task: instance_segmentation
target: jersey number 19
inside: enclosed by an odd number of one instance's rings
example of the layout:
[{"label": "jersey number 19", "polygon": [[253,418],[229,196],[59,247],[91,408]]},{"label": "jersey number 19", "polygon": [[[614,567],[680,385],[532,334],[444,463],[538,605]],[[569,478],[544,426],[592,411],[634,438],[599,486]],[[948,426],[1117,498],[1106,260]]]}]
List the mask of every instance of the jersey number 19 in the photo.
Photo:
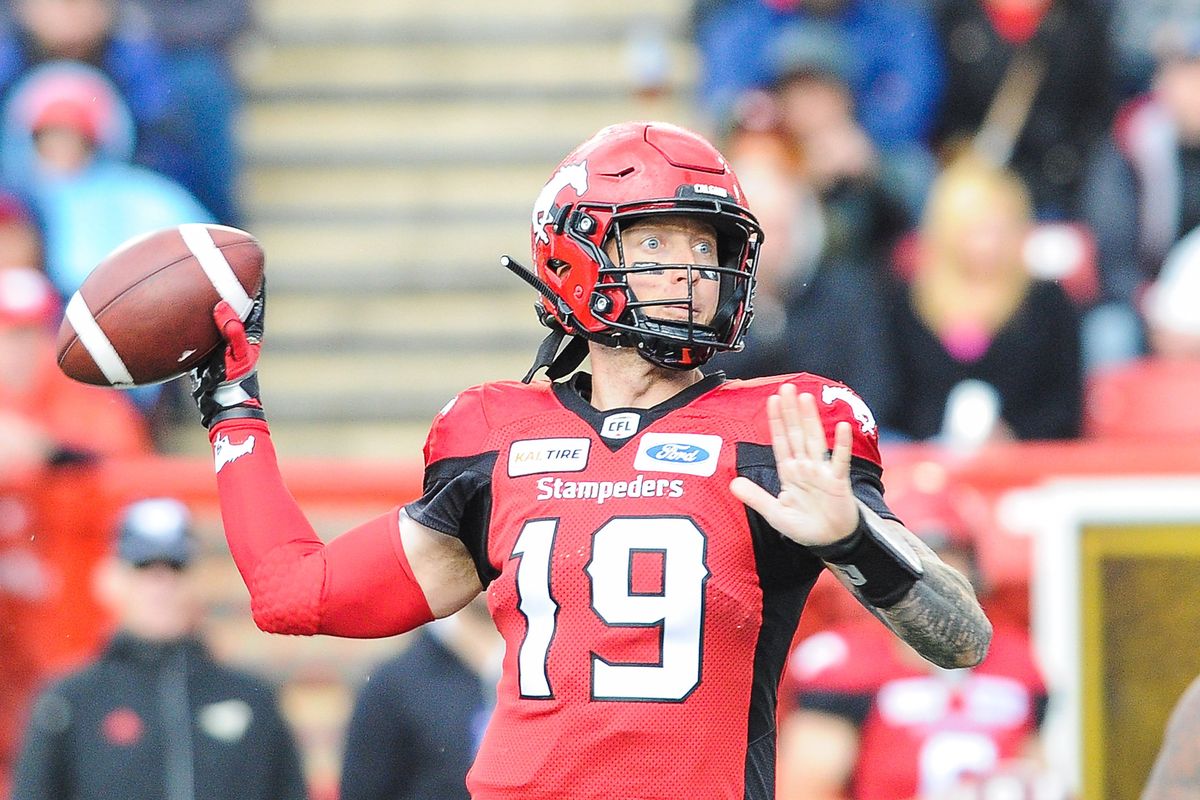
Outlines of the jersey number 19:
[{"label": "jersey number 19", "polygon": [[[594,532],[591,559],[585,569],[591,583],[592,610],[609,627],[658,627],[662,644],[658,663],[611,663],[593,652],[591,656],[591,697],[596,700],[637,701],[682,701],[699,685],[705,583],[710,573],[705,563],[706,541],[702,530],[688,517],[615,517]],[[555,631],[559,606],[551,585],[550,569],[559,518],[528,520],[517,539],[511,557],[520,559],[517,569],[518,608],[527,621],[526,635],[518,654],[519,686],[524,698],[553,698],[547,671],[547,659]],[[656,553],[662,556],[663,574],[661,592],[643,593],[634,591],[633,568],[635,553]]]}]

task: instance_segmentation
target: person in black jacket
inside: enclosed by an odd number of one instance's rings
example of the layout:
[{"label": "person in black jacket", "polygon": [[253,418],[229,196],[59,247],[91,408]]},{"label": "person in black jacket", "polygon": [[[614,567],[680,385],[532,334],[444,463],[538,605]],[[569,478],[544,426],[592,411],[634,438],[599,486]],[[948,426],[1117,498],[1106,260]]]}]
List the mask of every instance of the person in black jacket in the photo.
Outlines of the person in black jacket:
[{"label": "person in black jacket", "polygon": [[917,440],[938,438],[947,444],[970,449],[990,440],[1070,439],[1080,435],[1083,387],[1078,313],[1059,284],[1033,278],[1023,258],[1023,244],[1032,220],[1031,202],[1022,180],[1009,170],[999,170],[978,159],[966,157],[950,165],[935,182],[921,227],[918,262],[911,282],[895,293],[888,335],[895,352],[896,396],[889,416],[880,415],[880,423],[889,433]]},{"label": "person in black jacket", "polygon": [[253,800],[297,800],[308,797],[295,741],[280,713],[274,689],[263,680],[216,663],[196,632],[199,615],[190,589],[188,567],[195,555],[187,509],[175,500],[151,499],[132,504],[123,517],[117,543],[117,558],[102,567],[96,584],[115,614],[119,629],[97,661],[51,685],[36,701],[15,776],[12,800]]},{"label": "person in black jacket", "polygon": [[481,596],[451,617],[418,631],[411,645],[395,657],[379,665],[360,689],[347,731],[339,800],[468,800],[465,781],[495,700],[495,684],[500,674],[501,640],[488,614],[486,602]]},{"label": "person in black jacket", "polygon": [[[1079,193],[1089,158],[1111,123],[1115,107],[1112,46],[1109,27],[1111,3],[1100,0],[926,0],[946,59],[946,87],[932,134],[933,145],[948,157],[970,141],[982,145],[992,158],[1007,164],[1027,183],[1038,219],[1068,219],[1079,213]],[[1019,109],[1026,101],[1029,105],[1027,117],[1019,120]],[[982,141],[975,138],[986,129]]]}]

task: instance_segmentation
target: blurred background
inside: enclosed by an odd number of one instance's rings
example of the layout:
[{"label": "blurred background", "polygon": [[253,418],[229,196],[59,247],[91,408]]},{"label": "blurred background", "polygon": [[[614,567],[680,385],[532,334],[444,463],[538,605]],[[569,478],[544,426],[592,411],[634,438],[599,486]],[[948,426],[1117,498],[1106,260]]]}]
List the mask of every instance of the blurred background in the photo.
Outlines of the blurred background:
[{"label": "blurred background", "polygon": [[[313,798],[336,799],[348,719],[367,673],[410,643],[278,637],[258,632],[220,530],[208,444],[179,383],[122,393],[73,385],[50,363],[61,306],[102,256],[130,235],[191,220],[248,228],[265,246],[271,291],[268,340],[259,372],[285,479],[325,537],[415,497],[420,485],[420,449],[433,414],[465,386],[522,376],[541,337],[530,291],[498,265],[501,253],[527,261],[530,205],[561,156],[602,126],[627,119],[662,119],[703,131],[728,155],[767,234],[748,350],[712,363],[737,377],[808,370],[847,382],[869,402],[881,426],[889,501],[932,544],[957,547],[1003,637],[990,664],[972,676],[923,671],[898,653],[890,670],[856,675],[877,644],[838,589],[820,583],[806,612],[781,697],[780,798],[1135,798],[1144,784],[1171,707],[1200,667],[1200,408],[1200,5],[1182,0],[617,0],[601,3],[374,0],[7,0],[0,44],[0,650],[5,663],[0,725],[0,798],[4,796],[37,688],[96,656],[115,622],[93,593],[93,571],[112,549],[120,509],[144,496],[182,499],[194,514],[205,634],[216,656],[278,683]],[[914,718],[885,701],[922,680]]]}]

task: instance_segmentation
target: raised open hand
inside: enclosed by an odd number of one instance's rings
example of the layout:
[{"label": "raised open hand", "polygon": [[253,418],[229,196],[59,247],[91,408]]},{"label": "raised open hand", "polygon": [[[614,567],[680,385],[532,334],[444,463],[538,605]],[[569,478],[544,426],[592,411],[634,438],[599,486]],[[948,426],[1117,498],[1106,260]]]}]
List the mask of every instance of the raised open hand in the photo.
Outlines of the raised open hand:
[{"label": "raised open hand", "polygon": [[777,497],[743,476],[736,478],[730,483],[730,490],[737,499],[756,511],[777,531],[802,545],[825,545],[846,537],[855,530],[859,516],[858,504],[853,494],[849,474],[851,455],[851,427],[845,420],[837,424],[831,453],[814,396],[807,393],[798,395],[795,386],[785,383],[768,401],[767,410],[773,450],[782,489]]}]

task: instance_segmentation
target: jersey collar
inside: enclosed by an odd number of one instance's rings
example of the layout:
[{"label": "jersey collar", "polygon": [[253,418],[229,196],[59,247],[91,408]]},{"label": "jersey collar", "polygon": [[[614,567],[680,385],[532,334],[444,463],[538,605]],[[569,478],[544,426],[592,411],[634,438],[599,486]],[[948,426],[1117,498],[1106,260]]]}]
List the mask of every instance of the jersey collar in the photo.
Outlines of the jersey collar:
[{"label": "jersey collar", "polygon": [[[614,452],[633,439],[643,430],[658,420],[723,384],[726,379],[724,372],[716,371],[652,408],[617,408],[600,411],[590,404],[592,377],[589,373],[577,372],[569,379],[552,385],[555,394],[562,405],[594,429],[601,440]],[[616,437],[606,435],[605,421],[617,414],[633,415],[637,417],[637,427],[631,434]]]}]

